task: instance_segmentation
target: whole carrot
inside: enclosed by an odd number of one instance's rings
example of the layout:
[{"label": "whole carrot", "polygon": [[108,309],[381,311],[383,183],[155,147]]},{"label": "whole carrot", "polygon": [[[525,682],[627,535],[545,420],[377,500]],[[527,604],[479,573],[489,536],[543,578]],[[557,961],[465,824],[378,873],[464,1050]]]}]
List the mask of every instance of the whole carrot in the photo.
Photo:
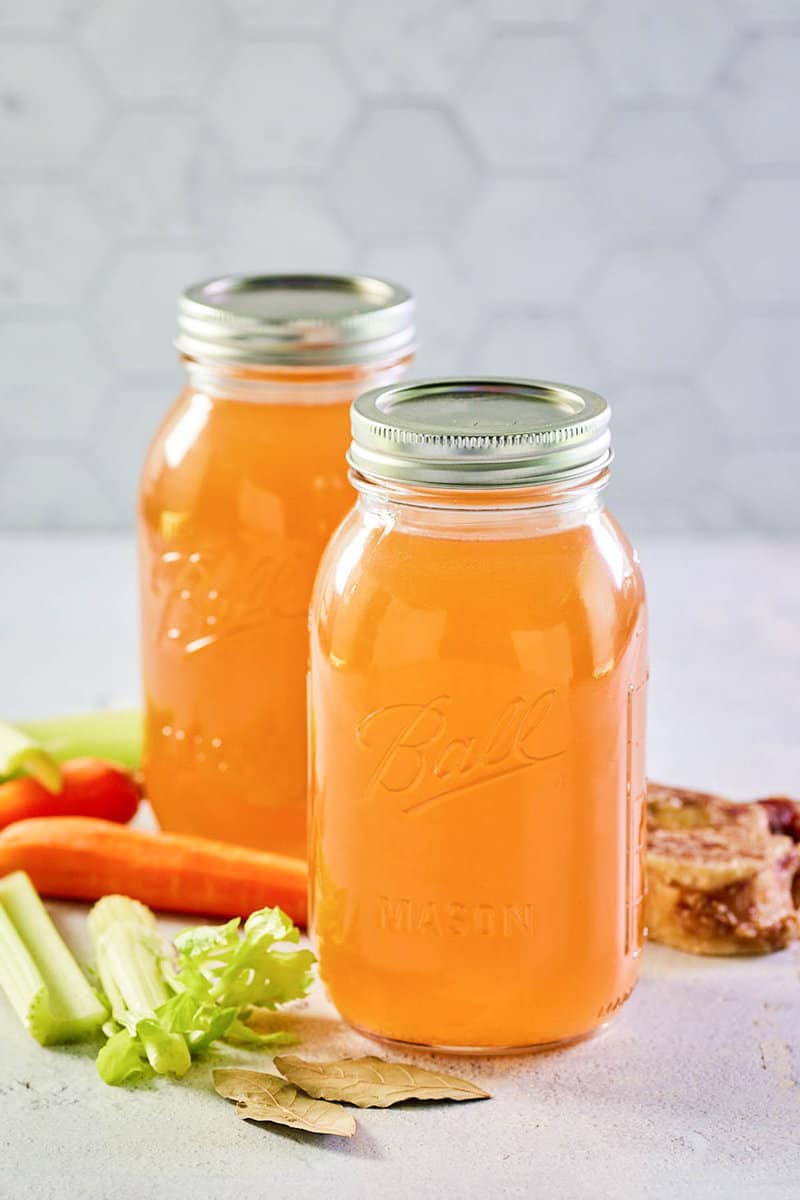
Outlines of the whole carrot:
[{"label": "whole carrot", "polygon": [[100,817],[110,821],[125,823],[131,820],[137,810],[140,797],[139,788],[128,772],[109,763],[89,758],[80,758],[64,763],[62,767],[62,789],[57,795],[47,790],[33,777],[22,777],[0,784],[0,830],[14,822],[35,817],[66,816]]},{"label": "whole carrot", "polygon": [[0,876],[17,869],[26,870],[38,892],[51,897],[93,901],[109,893],[122,893],[158,910],[226,917],[247,915],[263,906],[280,906],[298,926],[305,926],[307,911],[307,869],[303,861],[189,835],[149,832],[98,819],[66,816],[28,819],[9,826],[0,834]]}]

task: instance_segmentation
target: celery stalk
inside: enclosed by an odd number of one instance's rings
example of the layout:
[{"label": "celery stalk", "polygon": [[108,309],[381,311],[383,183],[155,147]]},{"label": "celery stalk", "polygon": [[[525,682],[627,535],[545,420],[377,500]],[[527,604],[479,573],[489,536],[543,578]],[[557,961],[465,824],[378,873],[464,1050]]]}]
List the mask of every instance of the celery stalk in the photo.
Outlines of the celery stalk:
[{"label": "celery stalk", "polygon": [[117,1084],[147,1073],[148,1067],[156,1073],[183,1076],[192,1064],[187,1039],[174,1026],[173,1018],[176,1000],[165,981],[161,965],[166,952],[152,912],[139,902],[123,896],[112,895],[101,898],[90,911],[88,924],[95,950],[98,973],[111,1007],[113,1020],[105,1028],[110,1037],[98,1056],[97,1069],[106,1083]]},{"label": "celery stalk", "polygon": [[75,714],[15,722],[17,728],[31,737],[58,762],[81,757],[93,757],[117,763],[130,769],[141,766],[143,733],[141,713],[137,710],[116,710],[82,714]]},{"label": "celery stalk", "polygon": [[99,1030],[107,1014],[54,925],[26,873],[17,871],[0,880],[0,985],[23,1023],[40,1044],[53,1044],[84,1039]]},{"label": "celery stalk", "polygon": [[18,728],[0,721],[0,776],[9,776],[22,773],[32,776],[45,788],[52,793],[60,792],[62,785],[60,768],[49,752],[43,748],[33,736]]},{"label": "celery stalk", "polygon": [[148,908],[137,901],[121,895],[107,895],[95,904],[88,916],[89,931],[95,948],[98,972],[115,1021],[123,1025],[129,1023],[132,1014],[140,1017],[149,1016],[172,995],[165,982],[160,965],[164,949],[154,916]]}]

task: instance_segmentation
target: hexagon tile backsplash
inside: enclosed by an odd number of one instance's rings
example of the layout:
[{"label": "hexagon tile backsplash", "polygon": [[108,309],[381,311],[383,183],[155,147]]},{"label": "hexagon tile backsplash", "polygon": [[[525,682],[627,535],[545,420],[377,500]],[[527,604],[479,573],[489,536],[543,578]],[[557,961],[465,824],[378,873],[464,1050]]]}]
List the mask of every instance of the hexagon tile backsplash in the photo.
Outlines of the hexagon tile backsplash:
[{"label": "hexagon tile backsplash", "polygon": [[601,390],[612,400],[618,456],[612,496],[627,525],[637,530],[800,532],[800,404],[796,398],[800,327],[800,0],[23,0],[0,0],[0,526],[7,529],[106,529],[131,525],[138,465],[155,425],[174,395],[179,375],[172,346],[177,289],[210,273],[291,269],[362,270],[396,276],[418,292],[421,347],[417,373],[480,371],[568,380]]}]

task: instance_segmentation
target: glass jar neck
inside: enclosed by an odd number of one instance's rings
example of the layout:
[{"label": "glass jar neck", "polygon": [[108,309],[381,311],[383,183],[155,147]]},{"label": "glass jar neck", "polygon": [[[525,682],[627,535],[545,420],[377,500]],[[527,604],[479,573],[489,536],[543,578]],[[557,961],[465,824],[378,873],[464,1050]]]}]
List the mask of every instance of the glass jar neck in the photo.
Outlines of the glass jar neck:
[{"label": "glass jar neck", "polygon": [[583,524],[603,508],[602,493],[609,480],[609,468],[605,466],[590,478],[577,481],[540,483],[530,486],[498,489],[482,488],[458,490],[417,486],[386,481],[370,480],[351,469],[350,478],[359,493],[358,506],[367,521],[434,536],[505,537],[527,537],[556,532]]},{"label": "glass jar neck", "polygon": [[349,402],[362,391],[398,381],[406,374],[413,360],[413,353],[393,354],[369,364],[341,364],[334,366],[305,367],[265,364],[215,364],[200,362],[184,355],[182,359],[192,389],[212,399],[245,401],[255,403],[326,403]]}]

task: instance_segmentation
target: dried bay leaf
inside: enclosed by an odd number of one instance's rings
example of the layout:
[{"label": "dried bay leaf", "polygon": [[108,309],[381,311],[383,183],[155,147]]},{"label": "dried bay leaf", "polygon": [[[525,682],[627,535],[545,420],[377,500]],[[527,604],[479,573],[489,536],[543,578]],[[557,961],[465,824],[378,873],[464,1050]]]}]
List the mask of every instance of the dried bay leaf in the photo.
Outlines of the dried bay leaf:
[{"label": "dried bay leaf", "polygon": [[238,1068],[220,1068],[213,1072],[215,1090],[223,1097],[236,1101],[236,1114],[245,1119],[274,1123],[314,1133],[351,1137],[356,1132],[356,1124],[352,1115],[338,1105],[310,1097],[285,1078],[261,1072]]},{"label": "dried bay leaf", "polygon": [[327,1062],[308,1061],[294,1056],[277,1056],[273,1063],[292,1083],[317,1100],[343,1101],[358,1107],[387,1107],[406,1100],[472,1100],[490,1098],[488,1093],[469,1082],[456,1077],[427,1070],[411,1064],[385,1061],[373,1056]]}]

